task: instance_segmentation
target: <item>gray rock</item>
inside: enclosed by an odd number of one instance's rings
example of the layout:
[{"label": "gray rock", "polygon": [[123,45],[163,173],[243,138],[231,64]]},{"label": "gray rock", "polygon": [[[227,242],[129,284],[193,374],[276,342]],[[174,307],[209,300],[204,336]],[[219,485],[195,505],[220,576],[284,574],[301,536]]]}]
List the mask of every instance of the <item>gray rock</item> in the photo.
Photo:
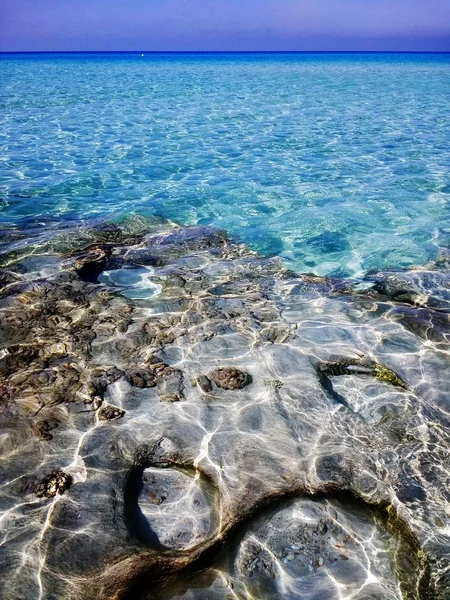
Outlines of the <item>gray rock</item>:
[{"label": "gray rock", "polygon": [[200,387],[203,392],[208,393],[212,391],[213,387],[210,379],[206,376],[204,375],[200,375],[202,376],[197,377],[195,381],[198,386]]},{"label": "gray rock", "polygon": [[[148,236],[138,223],[139,238],[134,227],[65,233],[45,246],[28,246],[32,261],[22,251],[2,258],[23,280],[9,283],[0,296],[0,428],[4,469],[0,489],[3,566],[0,595],[11,600],[78,598],[224,599],[228,596],[296,600],[308,589],[312,598],[334,598],[338,580],[347,594],[399,600],[399,588],[405,597],[445,598],[450,590],[446,504],[449,425],[447,309],[397,301],[373,289],[354,292],[346,282],[289,273],[278,259],[261,258],[213,230],[173,229],[172,225],[152,223]],[[145,272],[162,287],[159,294],[132,302],[117,289],[80,278],[84,266],[94,274],[105,258],[109,267],[130,269],[146,261],[153,267]],[[446,299],[438,276],[427,279],[434,298]],[[115,424],[99,423],[97,419],[127,417]],[[34,491],[55,501],[37,502]],[[53,419],[58,421],[57,436],[49,426]],[[36,486],[36,474],[49,474]],[[196,379],[198,387],[183,385]]]}]

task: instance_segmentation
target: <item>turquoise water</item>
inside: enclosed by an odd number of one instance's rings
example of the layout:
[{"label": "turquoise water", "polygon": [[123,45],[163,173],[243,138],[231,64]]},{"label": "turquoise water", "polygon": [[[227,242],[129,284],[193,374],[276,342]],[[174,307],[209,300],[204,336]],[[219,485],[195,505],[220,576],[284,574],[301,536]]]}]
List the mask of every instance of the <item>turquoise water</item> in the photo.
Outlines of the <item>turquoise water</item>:
[{"label": "turquoise water", "polygon": [[358,277],[371,268],[400,267],[425,263],[450,242],[450,178],[448,101],[450,89],[450,55],[428,54],[164,54],[1,55],[0,185],[0,226],[51,231],[63,225],[92,219],[119,218],[130,213],[157,214],[181,223],[215,224],[264,254],[280,254],[291,268],[301,271]]}]

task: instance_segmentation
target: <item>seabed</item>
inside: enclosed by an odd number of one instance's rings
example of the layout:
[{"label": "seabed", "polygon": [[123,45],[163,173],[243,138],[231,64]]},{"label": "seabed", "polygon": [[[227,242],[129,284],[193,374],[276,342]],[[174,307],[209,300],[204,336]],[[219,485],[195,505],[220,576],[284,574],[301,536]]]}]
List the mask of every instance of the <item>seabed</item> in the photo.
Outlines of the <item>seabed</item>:
[{"label": "seabed", "polygon": [[290,272],[278,257],[263,257],[210,226],[180,227],[168,221],[135,216],[121,221],[68,229],[46,240],[12,238],[1,248],[0,335],[1,509],[2,597],[6,599],[157,599],[210,600],[445,599],[450,596],[449,415],[450,256],[444,252],[432,263],[416,269],[369,272],[362,282]]}]

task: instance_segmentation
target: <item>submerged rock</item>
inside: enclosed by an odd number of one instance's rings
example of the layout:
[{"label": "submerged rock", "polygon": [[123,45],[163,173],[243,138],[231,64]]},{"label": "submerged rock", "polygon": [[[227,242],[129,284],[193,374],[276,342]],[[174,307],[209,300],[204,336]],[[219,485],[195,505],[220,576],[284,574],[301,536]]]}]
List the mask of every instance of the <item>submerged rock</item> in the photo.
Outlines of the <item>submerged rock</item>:
[{"label": "submerged rock", "polygon": [[200,387],[203,392],[207,393],[211,392],[213,388],[211,380],[206,376],[205,375],[201,375],[194,380],[194,383]]},{"label": "submerged rock", "polygon": [[[154,223],[147,231],[140,221],[136,227],[120,225],[64,233],[34,251],[32,264],[20,253],[2,257],[15,274],[0,294],[0,425],[5,474],[0,483],[2,549],[5,553],[0,595],[11,600],[74,598],[164,600],[169,597],[224,600],[231,593],[237,598],[298,600],[305,591],[320,599],[341,594],[397,600],[445,599],[450,592],[448,548],[448,455],[450,423],[448,416],[448,314],[439,276],[425,277],[440,305],[409,303],[369,287],[352,289],[352,283],[286,271],[279,259],[262,258],[211,228],[176,228],[166,223]],[[106,266],[127,278],[145,266],[145,276],[161,293],[125,298],[119,276],[96,284],[97,273]],[[39,497],[55,497],[76,483],[57,503],[28,502],[27,496],[35,484],[34,473],[46,472],[57,455],[60,468],[48,474],[34,489]],[[48,251],[52,252],[50,271],[44,269]],[[50,444],[37,441],[51,439],[55,422],[59,429]],[[116,426],[98,422],[123,417]]]},{"label": "submerged rock", "polygon": [[181,396],[175,393],[168,393],[164,394],[164,393],[160,395],[160,401],[173,403],[174,402],[178,402],[182,400]]},{"label": "submerged rock", "polygon": [[207,226],[192,226],[190,227],[183,227],[177,228],[168,234],[160,237],[150,238],[149,240],[152,246],[159,245],[163,247],[170,246],[179,248],[184,251],[189,250],[203,250],[223,246],[226,242],[226,237],[224,233],[215,228]]},{"label": "submerged rock", "polygon": [[158,536],[154,538],[145,533],[145,527],[134,530],[134,534],[149,546],[161,544],[165,548],[184,550],[196,545],[200,540],[205,539],[210,529],[212,519],[210,501],[205,483],[191,473],[168,468],[163,470],[151,467],[144,470],[141,476],[140,490],[137,501],[145,523],[150,524],[152,531]]},{"label": "submerged rock", "polygon": [[433,270],[420,269],[408,271],[383,271],[367,274],[365,280],[373,282],[373,289],[380,294],[386,296],[393,301],[412,305],[442,310],[450,310],[450,272],[447,266],[445,269],[437,271]]},{"label": "submerged rock", "polygon": [[125,380],[131,385],[135,387],[141,388],[154,387],[156,386],[156,378],[154,373],[148,370],[144,369],[134,369],[126,372],[125,376]]},{"label": "submerged rock", "polygon": [[111,254],[110,248],[106,247],[95,247],[90,249],[87,253],[76,259],[75,266],[76,271],[80,278],[87,282],[96,283],[98,282],[98,277],[101,272],[107,268],[108,260]]},{"label": "submerged rock", "polygon": [[54,470],[49,474],[36,486],[35,491],[36,496],[50,498],[57,495],[61,495],[72,485],[72,477],[68,474],[62,471]]},{"label": "submerged rock", "polygon": [[97,366],[91,370],[87,386],[88,393],[92,396],[98,396],[102,398],[108,386],[121,378],[125,374],[121,370],[114,366],[110,367]]},{"label": "submerged rock", "polygon": [[40,440],[44,440],[48,441],[53,439],[53,435],[49,432],[58,427],[59,421],[55,419],[51,419],[49,420],[42,420],[35,423],[32,428],[34,435],[40,439]]},{"label": "submerged rock", "polygon": [[403,389],[407,389],[406,383],[402,380],[400,376],[391,369],[373,361],[361,359],[342,359],[335,362],[320,363],[317,367],[320,378],[333,376],[350,375],[371,375],[382,381]]},{"label": "submerged rock", "polygon": [[14,283],[18,282],[22,280],[22,277],[18,274],[8,270],[4,269],[0,269],[0,289],[12,283]]},{"label": "submerged rock", "polygon": [[102,405],[98,412],[98,416],[99,420],[110,420],[122,418],[126,412],[118,407],[107,404],[108,405]]},{"label": "submerged rock", "polygon": [[219,387],[226,390],[232,390],[241,389],[253,382],[251,376],[247,373],[233,367],[220,367],[208,374],[208,378]]}]

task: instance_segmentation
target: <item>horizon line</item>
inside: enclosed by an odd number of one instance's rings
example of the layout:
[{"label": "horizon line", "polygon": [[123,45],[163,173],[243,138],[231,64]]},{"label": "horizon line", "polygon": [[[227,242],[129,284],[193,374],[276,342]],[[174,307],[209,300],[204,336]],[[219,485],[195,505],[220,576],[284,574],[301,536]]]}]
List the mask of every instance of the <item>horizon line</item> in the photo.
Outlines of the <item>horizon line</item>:
[{"label": "horizon line", "polygon": [[146,50],[141,50],[0,50],[0,54],[450,54],[450,50]]}]

